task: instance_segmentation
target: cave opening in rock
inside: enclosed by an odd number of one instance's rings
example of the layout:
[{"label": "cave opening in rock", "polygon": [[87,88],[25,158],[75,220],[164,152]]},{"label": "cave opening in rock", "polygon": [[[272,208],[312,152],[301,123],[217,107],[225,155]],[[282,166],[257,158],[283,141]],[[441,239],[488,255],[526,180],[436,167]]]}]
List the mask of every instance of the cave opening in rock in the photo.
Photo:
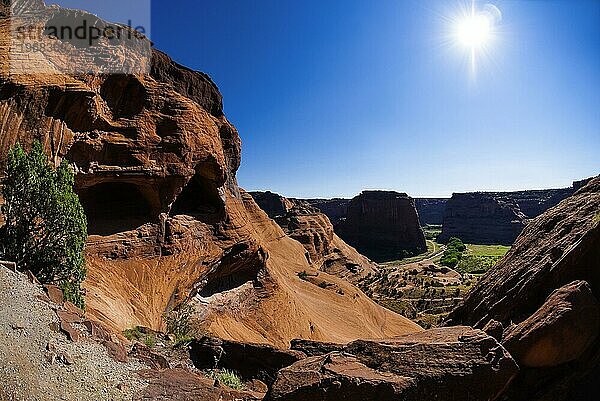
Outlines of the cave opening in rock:
[{"label": "cave opening in rock", "polygon": [[224,203],[219,194],[218,188],[214,181],[196,174],[189,182],[177,198],[171,209],[171,215],[188,215],[196,218],[203,222],[210,224],[214,224],[222,220],[225,215]]},{"label": "cave opening in rock", "polygon": [[202,288],[197,293],[202,297],[207,298],[217,294],[233,290],[238,288],[249,282],[258,285],[258,279],[259,271],[264,268],[266,255],[262,248],[254,248],[245,243],[241,243],[234,246],[227,251],[213,270],[209,272],[205,278],[205,282]]},{"label": "cave opening in rock", "polygon": [[79,191],[79,197],[88,219],[88,234],[105,236],[127,231],[133,230],[147,223],[158,221],[158,212],[149,195],[144,189],[134,184],[115,182],[106,182]]}]

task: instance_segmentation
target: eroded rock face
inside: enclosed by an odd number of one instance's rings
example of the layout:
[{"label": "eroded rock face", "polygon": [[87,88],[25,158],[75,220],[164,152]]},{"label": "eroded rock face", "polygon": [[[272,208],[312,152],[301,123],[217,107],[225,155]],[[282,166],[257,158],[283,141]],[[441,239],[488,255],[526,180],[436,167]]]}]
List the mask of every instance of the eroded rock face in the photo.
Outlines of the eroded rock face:
[{"label": "eroded rock face", "polygon": [[553,292],[542,306],[532,315],[521,323],[507,329],[504,335],[503,344],[520,365],[535,368],[556,366],[579,359],[597,339],[600,325],[600,304],[585,281],[576,281]]},{"label": "eroded rock face", "polygon": [[452,237],[458,237],[466,243],[489,244],[501,244],[508,245],[512,244],[522,230],[526,223],[526,217],[520,210],[517,204],[511,199],[486,193],[468,193],[464,194],[454,194],[447,204],[443,222],[442,234],[437,238],[442,242],[446,242]]},{"label": "eroded rock face", "polygon": [[342,221],[335,227],[338,235],[361,253],[376,261],[386,261],[398,259],[406,256],[405,252],[417,254],[427,250],[424,234],[421,228],[413,199],[404,194],[388,191],[365,191],[350,202],[346,219]]},{"label": "eroded rock face", "polygon": [[[7,55],[7,21],[0,21],[0,159],[2,165],[10,147],[19,142],[27,148],[35,138],[41,141],[50,159],[55,163],[67,159],[76,170],[76,188],[88,216],[90,238],[86,250],[88,276],[85,283],[88,313],[117,330],[138,326],[161,329],[163,312],[186,300],[192,304],[208,331],[223,338],[284,345],[296,337],[346,342],[363,336],[382,337],[421,330],[415,324],[379,307],[346,281],[322,273],[341,293],[321,288],[298,278],[299,271],[315,272],[305,257],[305,249],[290,238],[258,208],[252,198],[238,188],[235,175],[240,162],[241,141],[236,130],[223,115],[221,94],[208,76],[179,65],[154,49],[148,75],[106,75],[10,74]],[[85,15],[34,1],[22,4],[34,8],[41,24],[53,18]],[[34,62],[52,66],[42,53]],[[68,54],[54,54],[53,60],[68,60]],[[123,49],[111,49],[107,53],[121,55]],[[321,314],[325,304],[330,313]]]},{"label": "eroded rock face", "polygon": [[[531,368],[525,368],[512,388],[510,399],[555,400],[582,399],[594,399],[599,390],[596,375],[600,367],[600,342],[597,337],[587,346],[595,332],[594,303],[581,281],[587,282],[596,300],[600,293],[600,178],[594,178],[572,196],[533,220],[524,230],[507,255],[483,277],[460,305],[450,315],[448,324],[470,324],[481,328],[492,319],[504,324],[507,342],[524,365],[531,365]],[[567,356],[559,350],[561,342],[570,343],[563,348],[571,351]],[[575,309],[581,309],[581,316],[586,322],[581,321]],[[518,325],[511,328],[511,323]]]},{"label": "eroded rock face", "polygon": [[347,244],[335,234],[333,226],[327,216],[305,201],[294,199],[288,199],[270,192],[252,192],[251,194],[260,207],[282,228],[287,235],[301,243],[307,251],[306,256],[310,264],[314,265],[317,269],[331,274],[346,278],[353,282],[372,272],[375,267],[373,263]]},{"label": "eroded rock face", "polygon": [[318,209],[328,217],[334,226],[347,216],[350,199],[335,198],[333,199],[308,199],[305,201]]},{"label": "eroded rock face", "polygon": [[494,400],[501,394],[518,371],[517,365],[503,347],[483,332],[466,327],[455,327],[444,329],[435,329],[416,334],[380,341],[357,341],[332,352],[307,358],[281,370],[265,400],[307,401],[311,400],[397,400],[401,399],[420,400]]},{"label": "eroded rock face", "polygon": [[458,237],[466,242],[480,244],[498,244],[511,245],[521,232],[530,219],[535,218],[571,195],[587,181],[575,182],[571,188],[506,192],[485,192],[454,194],[446,204],[443,219],[443,231],[440,237],[440,241],[446,241],[452,237]]}]

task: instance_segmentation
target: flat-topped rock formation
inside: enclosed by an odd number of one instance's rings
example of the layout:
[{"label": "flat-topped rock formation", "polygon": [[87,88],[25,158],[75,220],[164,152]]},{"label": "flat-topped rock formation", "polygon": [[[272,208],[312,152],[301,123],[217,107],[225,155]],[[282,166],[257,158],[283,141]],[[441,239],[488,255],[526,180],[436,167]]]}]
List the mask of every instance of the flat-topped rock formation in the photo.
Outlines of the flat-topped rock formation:
[{"label": "flat-topped rock formation", "polygon": [[285,231],[287,235],[301,243],[307,251],[306,256],[309,262],[319,270],[348,279],[355,282],[373,271],[375,267],[373,263],[347,244],[335,234],[333,226],[326,215],[305,201],[294,199],[288,199],[270,192],[250,192],[257,204]]},{"label": "flat-topped rock formation", "polygon": [[444,217],[442,232],[438,238],[440,242],[445,242],[452,237],[457,237],[466,243],[485,244],[498,244],[511,245],[525,226],[527,218],[520,210],[517,204],[510,198],[488,193],[476,193],[454,194],[452,198],[448,201]]},{"label": "flat-topped rock formation", "polygon": [[[8,149],[19,141],[27,149],[35,138],[41,141],[50,160],[55,163],[67,159],[76,171],[76,188],[88,216],[90,237],[86,249],[87,278],[84,283],[88,313],[113,328],[121,330],[139,325],[157,329],[163,328],[163,313],[181,302],[189,302],[201,318],[207,332],[229,339],[285,345],[293,338],[299,337],[333,341],[346,341],[362,337],[378,338],[422,330],[416,324],[377,305],[346,280],[319,271],[319,279],[327,283],[326,289],[300,278],[298,273],[317,274],[316,268],[307,261],[305,247],[289,237],[259,208],[251,197],[237,186],[236,174],[241,158],[241,142],[237,131],[223,114],[222,98],[216,85],[207,75],[181,66],[159,51],[153,50],[147,75],[117,75],[11,74],[8,55],[9,22],[0,19],[0,163],[4,162]],[[45,6],[40,0],[22,3],[35,15],[40,27],[54,18],[89,18],[89,23],[104,24],[92,14]],[[53,51],[53,61],[68,60],[71,43],[55,46],[55,39],[43,37],[39,40]],[[125,53],[120,60],[126,62],[135,56],[101,38],[94,49],[114,56]],[[36,64],[52,69],[48,54],[36,53]]]},{"label": "flat-topped rock formation", "polygon": [[[570,196],[590,180],[574,181],[572,188],[537,190],[531,190],[508,192],[482,192],[488,196],[479,198],[483,202],[488,202],[487,197],[505,199],[514,203],[524,215],[528,219],[536,217],[566,198]],[[420,220],[421,226],[432,225],[442,225],[450,198],[415,198],[415,204]],[[335,226],[347,216],[350,199],[335,198],[333,199],[307,199],[306,201],[326,214]],[[478,198],[472,197],[474,209],[480,207],[477,202]],[[449,204],[453,208],[454,200]],[[456,194],[460,196],[467,194]]]},{"label": "flat-topped rock formation", "polygon": [[408,255],[421,253],[427,251],[426,243],[415,206],[414,200],[406,194],[390,191],[365,191],[350,201],[346,218],[335,227],[337,234],[348,243],[356,248],[359,252],[376,261],[386,261],[399,259]]},{"label": "flat-topped rock formation", "polygon": [[598,314],[600,294],[600,177],[591,180],[574,194],[529,223],[506,256],[482,278],[459,306],[450,315],[448,324],[468,324],[477,327],[500,327],[499,336],[522,368],[522,372],[512,387],[510,400],[591,400],[597,398],[599,387],[597,376],[600,371],[600,318]]},{"label": "flat-topped rock formation", "polygon": [[445,206],[443,222],[443,231],[438,240],[445,241],[452,237],[458,237],[467,242],[478,244],[498,244],[509,245],[513,243],[529,220],[538,216],[573,194],[577,189],[590,180],[584,180],[574,183],[572,188],[505,192],[489,192],[455,193]]}]

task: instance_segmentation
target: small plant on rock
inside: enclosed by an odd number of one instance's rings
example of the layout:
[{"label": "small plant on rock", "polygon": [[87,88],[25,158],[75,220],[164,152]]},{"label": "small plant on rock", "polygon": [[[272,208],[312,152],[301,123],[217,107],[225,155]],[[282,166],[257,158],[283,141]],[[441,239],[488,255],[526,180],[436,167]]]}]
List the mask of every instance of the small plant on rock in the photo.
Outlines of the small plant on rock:
[{"label": "small plant on rock", "polygon": [[166,324],[167,332],[175,337],[174,344],[175,347],[187,346],[194,338],[200,334],[199,324],[194,316],[194,309],[192,305],[188,303],[184,303],[179,306],[165,313],[164,318]]},{"label": "small plant on rock", "polygon": [[226,386],[235,390],[243,390],[245,386],[244,385],[242,379],[234,372],[230,370],[225,369],[221,370],[213,371],[208,375],[212,378],[219,381],[222,384]]}]

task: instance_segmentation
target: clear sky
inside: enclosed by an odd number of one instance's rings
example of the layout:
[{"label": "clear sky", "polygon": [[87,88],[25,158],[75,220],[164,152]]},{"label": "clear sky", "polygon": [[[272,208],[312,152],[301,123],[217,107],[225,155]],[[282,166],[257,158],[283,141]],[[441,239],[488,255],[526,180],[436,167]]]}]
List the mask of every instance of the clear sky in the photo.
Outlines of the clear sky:
[{"label": "clear sky", "polygon": [[[486,48],[486,57],[477,53],[476,74],[472,73],[466,49],[449,40],[448,33],[455,29],[453,18],[465,5],[465,0],[336,0],[221,0],[153,1],[152,6],[152,38],[156,47],[170,54],[178,62],[210,74],[223,93],[226,115],[237,127],[243,140],[243,161],[238,176],[240,185],[248,190],[267,189],[290,196],[307,197],[353,196],[364,189],[392,189],[418,196],[448,196],[453,192],[476,190],[505,190],[570,186],[571,181],[600,173],[600,0],[505,0],[491,1],[502,13],[502,19],[493,29],[497,32]],[[477,10],[489,2],[476,2]]]}]

